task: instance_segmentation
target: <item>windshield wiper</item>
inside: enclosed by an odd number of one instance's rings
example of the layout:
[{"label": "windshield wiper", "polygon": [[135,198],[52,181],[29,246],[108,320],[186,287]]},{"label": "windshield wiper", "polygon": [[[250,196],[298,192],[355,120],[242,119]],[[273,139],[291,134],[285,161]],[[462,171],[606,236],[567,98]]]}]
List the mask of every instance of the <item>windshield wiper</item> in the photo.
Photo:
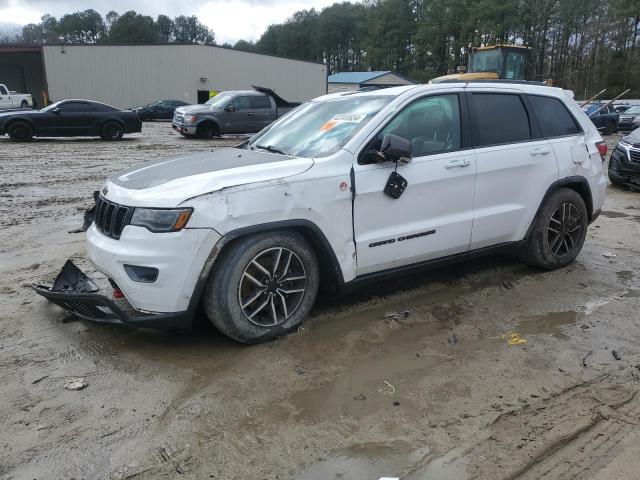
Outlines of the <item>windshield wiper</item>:
[{"label": "windshield wiper", "polygon": [[268,151],[272,153],[275,153],[283,155],[287,155],[286,153],[279,149],[270,145],[256,145],[256,148],[261,149]]}]

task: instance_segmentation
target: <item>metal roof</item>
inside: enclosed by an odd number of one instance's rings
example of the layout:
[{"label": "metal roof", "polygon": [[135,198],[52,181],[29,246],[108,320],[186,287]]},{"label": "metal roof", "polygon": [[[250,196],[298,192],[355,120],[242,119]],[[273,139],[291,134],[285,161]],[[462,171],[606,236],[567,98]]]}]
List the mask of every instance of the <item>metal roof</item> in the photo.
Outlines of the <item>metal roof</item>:
[{"label": "metal roof", "polygon": [[342,83],[359,84],[390,73],[398,75],[391,71],[367,71],[365,72],[342,72],[334,74],[328,76],[328,83]]}]

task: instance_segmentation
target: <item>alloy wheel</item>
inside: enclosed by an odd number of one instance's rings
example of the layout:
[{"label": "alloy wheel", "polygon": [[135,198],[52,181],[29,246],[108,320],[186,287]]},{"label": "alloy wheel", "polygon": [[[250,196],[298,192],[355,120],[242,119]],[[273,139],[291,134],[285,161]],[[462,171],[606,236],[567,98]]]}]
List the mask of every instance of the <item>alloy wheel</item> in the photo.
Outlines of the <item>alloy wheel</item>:
[{"label": "alloy wheel", "polygon": [[264,250],[254,257],[244,269],[238,289],[238,301],[244,316],[252,323],[260,327],[272,327],[284,323],[296,312],[304,296],[306,289],[306,275],[303,263],[293,251],[283,247],[276,247]]},{"label": "alloy wheel", "polygon": [[566,202],[559,206],[551,215],[547,228],[547,245],[552,254],[560,258],[569,254],[578,246],[582,228],[582,220],[578,208],[572,203]]}]

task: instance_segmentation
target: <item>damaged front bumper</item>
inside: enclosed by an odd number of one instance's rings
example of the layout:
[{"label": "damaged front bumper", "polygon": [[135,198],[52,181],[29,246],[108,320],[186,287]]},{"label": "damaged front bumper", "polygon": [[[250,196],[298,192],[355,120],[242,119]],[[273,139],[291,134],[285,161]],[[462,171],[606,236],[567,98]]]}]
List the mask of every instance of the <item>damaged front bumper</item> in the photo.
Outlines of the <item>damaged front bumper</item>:
[{"label": "damaged front bumper", "polygon": [[98,286],[71,261],[68,260],[51,286],[38,284],[32,286],[37,293],[78,317],[95,322],[126,325],[135,328],[149,328],[170,331],[191,329],[193,316],[191,311],[164,313],[149,313],[136,310],[123,299],[118,302],[100,293]]}]

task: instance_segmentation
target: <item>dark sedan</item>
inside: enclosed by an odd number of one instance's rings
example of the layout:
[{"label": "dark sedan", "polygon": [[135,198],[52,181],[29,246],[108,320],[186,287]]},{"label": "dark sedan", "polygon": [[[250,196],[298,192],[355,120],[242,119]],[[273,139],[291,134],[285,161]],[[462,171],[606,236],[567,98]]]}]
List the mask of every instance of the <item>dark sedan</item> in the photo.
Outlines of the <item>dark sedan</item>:
[{"label": "dark sedan", "polygon": [[603,131],[604,134],[609,135],[617,132],[619,116],[612,105],[605,106],[604,104],[596,103],[592,103],[583,106],[582,108],[593,123],[598,129]]},{"label": "dark sedan", "polygon": [[189,105],[188,103],[177,100],[162,100],[153,102],[145,106],[136,108],[134,109],[138,114],[142,121],[150,121],[160,119],[172,119],[176,108],[182,106]]},{"label": "dark sedan", "polygon": [[608,171],[610,181],[616,185],[623,185],[628,186],[636,190],[640,190],[640,128],[634,131],[630,134],[622,138],[611,154]]},{"label": "dark sedan", "polygon": [[0,114],[0,135],[8,134],[11,139],[23,141],[30,140],[33,136],[50,137],[99,136],[106,140],[120,140],[125,133],[141,132],[141,122],[136,113],[130,110],[122,110],[99,102],[84,100],[64,100],[50,105],[41,110],[29,111],[20,111]]}]

